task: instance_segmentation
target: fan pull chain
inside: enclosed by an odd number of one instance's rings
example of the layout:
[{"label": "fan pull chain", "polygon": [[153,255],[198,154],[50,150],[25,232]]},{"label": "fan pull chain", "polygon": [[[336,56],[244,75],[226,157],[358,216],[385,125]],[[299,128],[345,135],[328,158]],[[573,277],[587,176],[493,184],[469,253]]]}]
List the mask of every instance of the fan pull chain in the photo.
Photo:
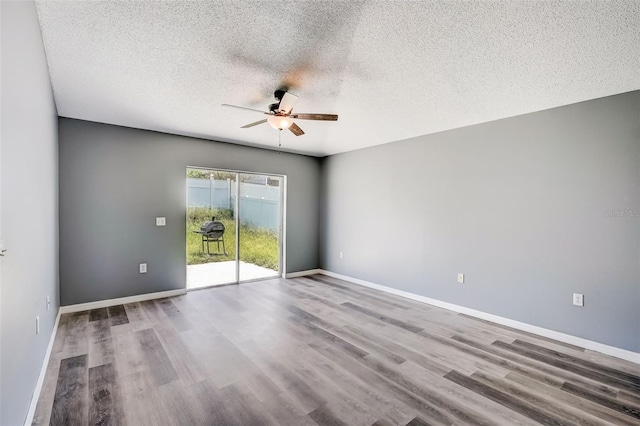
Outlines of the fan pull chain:
[{"label": "fan pull chain", "polygon": [[278,147],[281,148],[281,135],[282,129],[279,129],[278,136],[279,134],[279,143]]}]

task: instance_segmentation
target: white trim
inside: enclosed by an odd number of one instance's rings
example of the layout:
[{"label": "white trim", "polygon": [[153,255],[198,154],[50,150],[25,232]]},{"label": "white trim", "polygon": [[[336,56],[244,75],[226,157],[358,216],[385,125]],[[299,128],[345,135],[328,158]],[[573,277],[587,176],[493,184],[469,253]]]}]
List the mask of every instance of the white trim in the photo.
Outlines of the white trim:
[{"label": "white trim", "polygon": [[54,324],[52,332],[39,375],[32,397],[27,415],[23,425],[28,426],[32,424],[34,415],[45,378],[51,354],[58,328],[61,313],[59,308]]},{"label": "white trim", "polygon": [[319,269],[310,269],[312,270],[307,270],[288,273],[284,274],[284,278],[292,278],[305,276],[310,275],[319,274],[323,273],[323,270]]},{"label": "white trim", "polygon": [[525,323],[457,305],[385,286],[324,270],[317,270],[322,274],[354,283],[363,286],[431,305],[439,307],[503,325],[531,333],[595,351],[629,361],[640,364],[640,353],[630,351],[590,340]]},{"label": "white trim", "polygon": [[98,301],[79,304],[64,306],[60,306],[60,314],[77,312],[123,304],[132,303],[174,296],[183,295],[187,293],[187,289],[177,289],[179,290],[174,290],[144,294],[126,297]]},{"label": "white trim", "polygon": [[280,233],[279,250],[280,248],[279,276],[284,277],[286,276],[287,264],[286,260],[287,248],[286,242],[287,240],[287,204],[288,180],[287,175],[282,175],[282,188],[280,200],[281,206],[280,224],[281,228]]}]

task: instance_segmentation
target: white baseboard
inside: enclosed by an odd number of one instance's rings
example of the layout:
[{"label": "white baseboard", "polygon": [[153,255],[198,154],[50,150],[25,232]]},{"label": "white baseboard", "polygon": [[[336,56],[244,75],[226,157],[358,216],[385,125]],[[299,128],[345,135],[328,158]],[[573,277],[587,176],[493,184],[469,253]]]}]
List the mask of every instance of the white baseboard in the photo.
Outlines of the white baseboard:
[{"label": "white baseboard", "polygon": [[324,270],[320,270],[321,274],[351,282],[363,286],[428,304],[464,314],[531,333],[595,351],[629,361],[640,364],[640,353],[630,351],[582,338],[521,322],[442,301],[366,281]]},{"label": "white baseboard", "polygon": [[175,290],[165,291],[132,296],[98,301],[79,304],[63,306],[60,307],[60,313],[62,314],[82,311],[106,307],[123,304],[132,303],[168,297],[187,294],[187,289],[179,289]]},{"label": "white baseboard", "polygon": [[295,272],[288,273],[284,275],[284,278],[292,278],[310,275],[318,274],[322,273],[322,269],[310,269],[312,270],[308,270]]},{"label": "white baseboard", "polygon": [[46,374],[52,350],[57,332],[61,313],[59,308],[54,324],[50,339],[44,358],[40,372],[32,397],[28,412],[24,424],[26,426],[31,426],[39,398]]}]

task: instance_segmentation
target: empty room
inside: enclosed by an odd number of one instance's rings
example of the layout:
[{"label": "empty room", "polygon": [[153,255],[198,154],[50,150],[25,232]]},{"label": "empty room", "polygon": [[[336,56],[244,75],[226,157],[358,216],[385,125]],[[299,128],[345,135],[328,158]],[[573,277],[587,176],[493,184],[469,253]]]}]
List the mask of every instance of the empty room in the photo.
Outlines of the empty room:
[{"label": "empty room", "polygon": [[2,0],[0,8],[0,425],[287,425],[640,425],[640,1],[519,1],[122,1]]}]

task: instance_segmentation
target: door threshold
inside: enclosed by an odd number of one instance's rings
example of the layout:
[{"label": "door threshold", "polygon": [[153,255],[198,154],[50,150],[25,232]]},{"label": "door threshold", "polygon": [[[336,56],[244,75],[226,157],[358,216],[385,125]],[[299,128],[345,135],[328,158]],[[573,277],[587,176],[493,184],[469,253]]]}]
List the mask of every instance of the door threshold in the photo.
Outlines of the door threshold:
[{"label": "door threshold", "polygon": [[248,283],[252,283],[269,280],[274,280],[282,278],[281,274],[276,276],[266,277],[257,278],[235,282],[220,284],[215,284],[207,286],[200,287],[194,288],[187,288],[186,291],[188,292],[214,288],[221,287],[236,285]]}]

